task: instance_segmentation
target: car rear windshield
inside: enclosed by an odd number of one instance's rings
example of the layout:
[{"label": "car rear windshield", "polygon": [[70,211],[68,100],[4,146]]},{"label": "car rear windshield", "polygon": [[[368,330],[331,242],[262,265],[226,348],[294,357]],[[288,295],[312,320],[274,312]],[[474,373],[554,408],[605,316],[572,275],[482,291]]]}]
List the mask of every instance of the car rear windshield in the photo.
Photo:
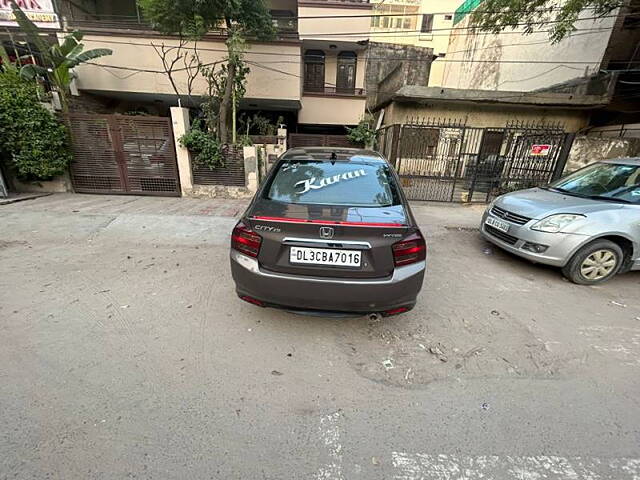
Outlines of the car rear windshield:
[{"label": "car rear windshield", "polygon": [[616,200],[627,203],[640,204],[640,166],[609,163],[595,163],[550,185],[553,189],[573,195],[591,198],[601,198],[605,200]]},{"label": "car rear windshield", "polygon": [[388,166],[379,162],[355,161],[352,157],[351,161],[326,161],[306,160],[286,162],[282,163],[268,188],[267,197],[276,201],[295,204],[322,204],[366,207],[376,207],[398,205],[400,201],[396,186]]}]

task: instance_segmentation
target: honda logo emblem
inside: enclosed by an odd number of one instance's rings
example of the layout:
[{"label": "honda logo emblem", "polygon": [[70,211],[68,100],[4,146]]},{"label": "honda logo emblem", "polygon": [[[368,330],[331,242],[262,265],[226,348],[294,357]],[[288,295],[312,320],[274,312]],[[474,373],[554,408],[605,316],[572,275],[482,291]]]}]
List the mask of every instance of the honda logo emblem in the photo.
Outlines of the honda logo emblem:
[{"label": "honda logo emblem", "polygon": [[331,227],[321,227],[319,231],[319,236],[324,239],[332,239],[334,235],[334,229]]}]

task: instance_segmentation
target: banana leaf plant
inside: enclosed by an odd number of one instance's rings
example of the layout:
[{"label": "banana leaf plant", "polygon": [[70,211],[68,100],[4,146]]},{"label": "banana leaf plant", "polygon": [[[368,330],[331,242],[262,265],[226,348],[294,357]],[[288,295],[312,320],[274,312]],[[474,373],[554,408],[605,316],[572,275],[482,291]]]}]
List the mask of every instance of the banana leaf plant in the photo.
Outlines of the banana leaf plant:
[{"label": "banana leaf plant", "polygon": [[81,42],[84,33],[75,31],[66,36],[61,44],[48,45],[40,35],[38,28],[24,13],[16,3],[12,0],[11,5],[18,24],[29,40],[37,49],[41,55],[44,66],[32,64],[25,64],[20,69],[20,74],[24,79],[33,80],[39,76],[48,80],[60,94],[63,111],[68,110],[67,96],[73,76],[72,69],[81,64],[113,53],[111,49],[100,48],[84,51],[84,46]]}]

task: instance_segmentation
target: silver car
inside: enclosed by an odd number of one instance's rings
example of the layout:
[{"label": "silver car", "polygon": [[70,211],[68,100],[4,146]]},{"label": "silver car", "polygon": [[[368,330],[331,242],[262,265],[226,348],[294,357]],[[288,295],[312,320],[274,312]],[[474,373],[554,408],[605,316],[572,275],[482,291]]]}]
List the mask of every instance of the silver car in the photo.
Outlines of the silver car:
[{"label": "silver car", "polygon": [[561,267],[564,275],[573,282],[586,285],[602,283],[617,274],[631,270],[640,270],[640,158],[624,158],[594,163],[548,186],[513,192],[500,196],[489,205],[483,216],[480,231],[487,240],[508,251],[535,262]]}]

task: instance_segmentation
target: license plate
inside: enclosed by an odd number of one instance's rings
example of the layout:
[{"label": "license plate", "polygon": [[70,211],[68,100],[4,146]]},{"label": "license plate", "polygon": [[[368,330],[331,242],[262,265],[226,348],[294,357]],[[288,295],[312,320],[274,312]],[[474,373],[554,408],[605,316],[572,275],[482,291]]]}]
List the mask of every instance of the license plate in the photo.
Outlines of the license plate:
[{"label": "license plate", "polygon": [[509,224],[505,222],[501,221],[489,216],[488,218],[487,216],[485,223],[503,232],[508,232],[509,228]]},{"label": "license plate", "polygon": [[349,250],[327,249],[300,247],[291,246],[290,251],[290,263],[322,265],[354,267],[360,267],[361,261],[362,252],[355,250]]}]

